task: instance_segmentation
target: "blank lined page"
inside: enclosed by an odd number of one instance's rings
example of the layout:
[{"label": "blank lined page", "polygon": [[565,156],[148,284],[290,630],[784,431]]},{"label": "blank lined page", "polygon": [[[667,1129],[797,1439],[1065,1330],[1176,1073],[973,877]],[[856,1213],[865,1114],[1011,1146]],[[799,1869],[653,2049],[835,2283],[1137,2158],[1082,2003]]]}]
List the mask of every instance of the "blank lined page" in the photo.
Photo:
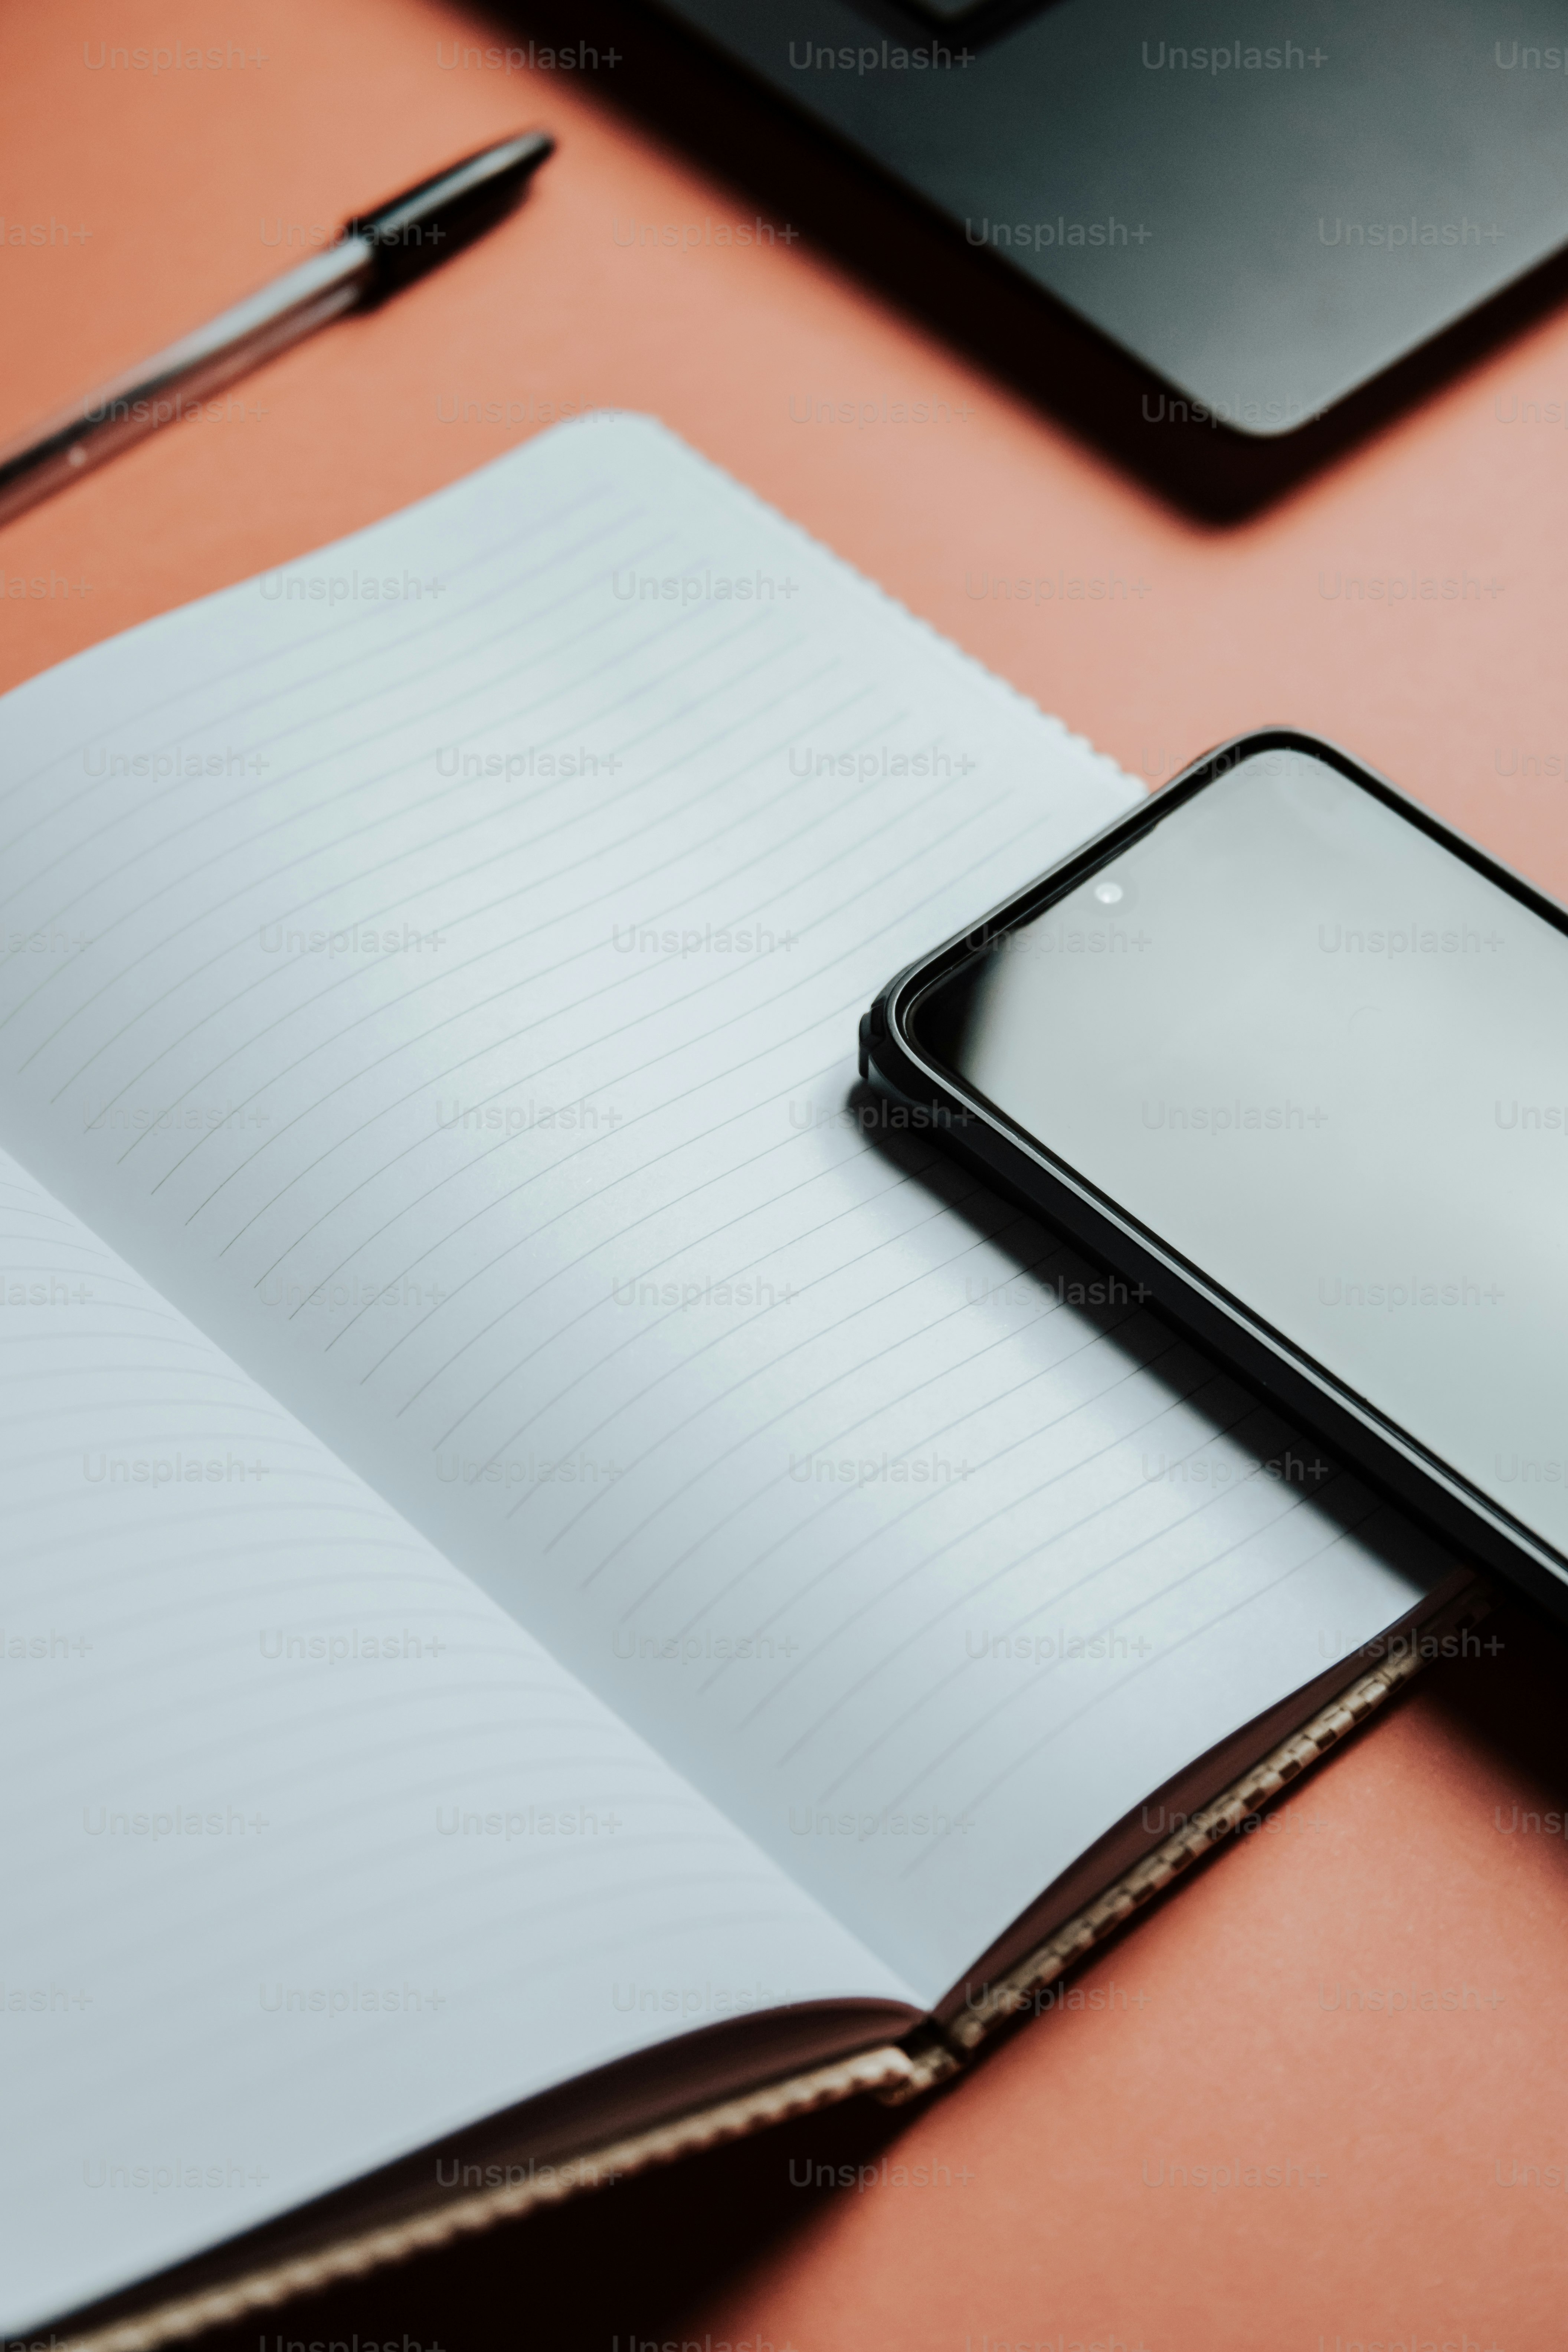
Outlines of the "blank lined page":
[{"label": "blank lined page", "polygon": [[5,2087],[0,2196],[5,2217],[0,2329],[8,2336],[542,2088],[694,2024],[793,1997],[902,1997],[895,1979],[596,1699],[76,1219],[0,1154],[0,1454],[7,1507],[0,1597],[0,2075]]},{"label": "blank lined page", "polygon": [[[616,418],[561,429],[373,532],[108,646],[11,697],[0,722],[15,786],[0,806],[5,923],[43,943],[0,974],[6,1124],[14,1147],[930,2000],[1084,1847],[1186,1762],[1403,1613],[1441,1566],[1140,1312],[938,1155],[922,1137],[868,1134],[852,1098],[857,1018],[887,977],[1131,804],[1130,781],[652,424]],[[1057,951],[1136,955],[1135,939],[1106,931]]]}]

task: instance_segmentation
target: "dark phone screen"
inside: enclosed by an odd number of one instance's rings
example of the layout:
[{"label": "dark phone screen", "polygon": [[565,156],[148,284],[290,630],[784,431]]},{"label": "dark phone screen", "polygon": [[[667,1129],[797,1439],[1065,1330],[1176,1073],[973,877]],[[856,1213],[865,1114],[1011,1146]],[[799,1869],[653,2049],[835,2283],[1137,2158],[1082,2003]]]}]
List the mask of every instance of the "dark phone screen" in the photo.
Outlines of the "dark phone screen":
[{"label": "dark phone screen", "polygon": [[1568,937],[1326,761],[1288,750],[1262,751],[1219,776],[1070,892],[958,970],[915,1007],[914,1034],[924,1051],[1314,1360],[1561,1551],[1568,1551]]}]

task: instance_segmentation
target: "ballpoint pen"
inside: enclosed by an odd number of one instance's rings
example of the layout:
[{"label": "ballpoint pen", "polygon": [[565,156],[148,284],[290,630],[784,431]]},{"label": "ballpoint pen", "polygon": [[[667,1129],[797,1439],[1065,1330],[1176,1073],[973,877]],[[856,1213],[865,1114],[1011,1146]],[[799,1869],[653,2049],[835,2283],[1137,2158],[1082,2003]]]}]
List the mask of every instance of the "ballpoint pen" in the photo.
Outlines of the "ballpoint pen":
[{"label": "ballpoint pen", "polygon": [[511,209],[534,170],[554,152],[551,134],[536,130],[509,139],[464,160],[362,216],[346,221],[333,244],[218,317],[0,447],[0,524],[72,481],[132,442],[190,412],[184,399],[226,384],[350,310],[368,307],[432,268]]}]

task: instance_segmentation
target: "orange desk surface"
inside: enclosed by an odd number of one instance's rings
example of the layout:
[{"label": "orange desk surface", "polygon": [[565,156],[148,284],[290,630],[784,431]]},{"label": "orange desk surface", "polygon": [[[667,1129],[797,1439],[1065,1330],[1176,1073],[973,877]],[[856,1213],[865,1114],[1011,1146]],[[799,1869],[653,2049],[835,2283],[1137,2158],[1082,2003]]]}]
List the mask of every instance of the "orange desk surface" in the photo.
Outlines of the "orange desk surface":
[{"label": "orange desk surface", "polygon": [[[0,37],[0,312],[6,352],[0,436],[259,284],[342,219],[514,126],[543,121],[562,142],[520,215],[377,316],[339,325],[0,535],[0,686],[145,617],[337,537],[482,464],[563,412],[602,404],[651,410],[1135,772],[1158,781],[1214,740],[1260,721],[1292,720],[1337,737],[1546,887],[1568,892],[1567,318],[1547,322],[1263,518],[1221,531],[1184,520],[800,241],[721,246],[686,232],[755,217],[756,206],[630,126],[613,104],[637,60],[585,75],[462,61],[515,36],[426,0],[45,0],[13,11]],[[1442,1665],[1239,1848],[1221,1854],[947,2096],[909,2117],[847,2110],[274,2315],[232,2337],[445,2347],[743,2346],[746,2352],[1545,2352],[1568,2341],[1568,1841],[1563,1840],[1563,1648],[1506,1612],[1496,1654]],[[1121,583],[1100,597],[998,597],[996,582]],[[1460,595],[1398,595],[1412,577],[1471,583]],[[222,63],[157,68],[171,48],[220,52]]]}]

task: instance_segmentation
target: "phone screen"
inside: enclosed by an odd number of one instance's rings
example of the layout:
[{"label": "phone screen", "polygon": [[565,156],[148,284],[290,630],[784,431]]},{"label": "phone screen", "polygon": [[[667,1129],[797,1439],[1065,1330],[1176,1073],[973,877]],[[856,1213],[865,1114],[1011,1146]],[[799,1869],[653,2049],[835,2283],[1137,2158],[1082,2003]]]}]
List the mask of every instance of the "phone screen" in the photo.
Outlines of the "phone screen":
[{"label": "phone screen", "polygon": [[1075,887],[939,983],[914,1009],[913,1033],[924,1052],[1287,1339],[1559,1550],[1568,1552],[1568,937],[1338,769],[1297,750],[1266,750],[1218,776]]}]

